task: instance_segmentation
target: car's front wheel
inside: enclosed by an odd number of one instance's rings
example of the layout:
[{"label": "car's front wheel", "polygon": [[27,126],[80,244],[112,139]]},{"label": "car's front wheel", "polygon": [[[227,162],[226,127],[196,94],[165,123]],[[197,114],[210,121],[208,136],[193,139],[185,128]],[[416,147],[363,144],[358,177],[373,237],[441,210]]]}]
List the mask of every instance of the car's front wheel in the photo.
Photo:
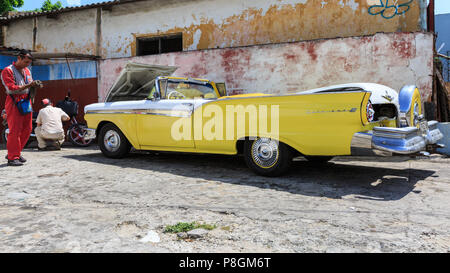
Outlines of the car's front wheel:
[{"label": "car's front wheel", "polygon": [[279,176],[287,172],[292,164],[293,153],[287,145],[272,139],[266,138],[257,138],[254,140],[246,140],[244,146],[244,155],[247,166],[259,175],[274,177]]},{"label": "car's front wheel", "polygon": [[113,158],[122,158],[128,154],[131,148],[131,146],[129,142],[119,128],[113,124],[109,123],[104,126],[100,129],[99,138],[98,137],[99,146],[103,154],[108,157]]}]

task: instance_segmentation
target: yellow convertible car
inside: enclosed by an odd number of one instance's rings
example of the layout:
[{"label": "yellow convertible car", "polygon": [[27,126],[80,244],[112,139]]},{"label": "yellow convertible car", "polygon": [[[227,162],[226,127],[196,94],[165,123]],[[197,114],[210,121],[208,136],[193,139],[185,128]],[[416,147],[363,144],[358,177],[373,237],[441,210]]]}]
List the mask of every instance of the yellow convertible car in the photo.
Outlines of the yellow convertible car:
[{"label": "yellow convertible car", "polygon": [[268,176],[278,176],[289,170],[293,157],[301,155],[314,162],[326,162],[334,156],[415,154],[436,148],[437,142],[442,136],[435,121],[427,121],[423,118],[419,90],[414,86],[406,86],[398,92],[383,85],[368,83],[358,83],[333,86],[285,95],[254,94],[227,96],[224,85],[201,79],[190,79],[169,76],[176,68],[129,64],[109,92],[105,102],[92,104],[85,107],[85,118],[90,129],[88,138],[97,137],[100,149],[106,157],[123,158],[133,147],[138,150],[167,151],[234,155],[243,154],[248,167],[258,174]]}]

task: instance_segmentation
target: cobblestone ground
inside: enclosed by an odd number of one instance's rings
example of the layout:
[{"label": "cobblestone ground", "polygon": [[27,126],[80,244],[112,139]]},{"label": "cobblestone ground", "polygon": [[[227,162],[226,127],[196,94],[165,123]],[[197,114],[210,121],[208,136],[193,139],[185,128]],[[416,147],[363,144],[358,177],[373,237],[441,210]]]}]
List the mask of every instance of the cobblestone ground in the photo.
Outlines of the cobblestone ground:
[{"label": "cobblestone ground", "polygon": [[[291,173],[281,178],[267,178],[254,175],[246,166],[242,157],[158,153],[132,153],[129,157],[119,160],[105,158],[95,146],[87,148],[75,148],[68,146],[61,151],[51,152],[38,152],[36,148],[26,149],[23,155],[29,160],[24,167],[8,167],[5,160],[0,166],[0,252],[450,252],[450,159],[435,155],[428,159],[394,158],[353,158],[339,157],[324,166],[313,165],[301,159],[296,159]],[[178,239],[177,235],[163,232],[165,225],[194,221],[217,225],[215,229],[199,239],[189,240]],[[149,231],[156,231],[159,242],[144,240]],[[6,150],[0,150],[0,156],[4,157]]]}]

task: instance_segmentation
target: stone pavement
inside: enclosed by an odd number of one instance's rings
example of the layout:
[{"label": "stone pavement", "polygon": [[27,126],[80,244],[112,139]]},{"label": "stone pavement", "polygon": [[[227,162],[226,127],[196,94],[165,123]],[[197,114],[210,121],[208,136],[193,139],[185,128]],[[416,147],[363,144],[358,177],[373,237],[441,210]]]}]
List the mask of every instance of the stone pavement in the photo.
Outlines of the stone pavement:
[{"label": "stone pavement", "polygon": [[[339,157],[322,166],[313,165],[300,158],[295,160],[292,172],[281,178],[268,178],[257,176],[246,167],[242,157],[169,153],[134,153],[122,160],[105,158],[96,147],[75,148],[69,146],[55,152],[38,152],[36,148],[25,150],[23,156],[29,160],[24,167],[7,167],[6,161],[0,164],[0,252],[450,252],[450,159],[435,155],[430,158],[413,159],[408,157],[385,158]],[[214,225],[218,227],[197,239],[186,240],[162,231],[166,225],[194,221]],[[0,150],[0,157],[4,158],[5,150]]]}]

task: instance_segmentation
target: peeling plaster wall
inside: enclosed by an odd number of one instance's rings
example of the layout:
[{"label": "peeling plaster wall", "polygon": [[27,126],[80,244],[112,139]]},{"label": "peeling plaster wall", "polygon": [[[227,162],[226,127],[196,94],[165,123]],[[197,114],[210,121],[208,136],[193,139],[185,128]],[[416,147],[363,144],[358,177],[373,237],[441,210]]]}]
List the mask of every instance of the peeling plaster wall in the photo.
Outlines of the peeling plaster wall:
[{"label": "peeling plaster wall", "polygon": [[66,52],[95,55],[95,46],[96,40],[95,35],[96,13],[96,9],[89,9],[76,12],[61,14],[57,20],[44,17],[38,17],[38,30],[37,35],[36,50],[40,52]]},{"label": "peeling plaster wall", "polygon": [[33,18],[27,18],[10,24],[6,29],[6,33],[4,35],[5,46],[8,47],[28,49],[31,50],[33,47]]},{"label": "peeling plaster wall", "polygon": [[[50,19],[43,16],[38,17],[38,25],[36,50],[43,52],[69,51],[77,53],[94,54],[97,41],[100,46],[99,50],[103,58],[116,58],[134,56],[136,51],[136,38],[176,33],[183,33],[183,51],[205,49],[235,47],[310,40],[328,38],[370,35],[380,32],[408,32],[421,31],[423,11],[420,4],[425,0],[396,0],[400,7],[375,7],[381,0],[206,0],[149,0],[112,6],[112,10],[102,10],[99,19],[101,25],[99,29],[100,37],[96,35],[97,9],[74,11],[60,14],[58,19]],[[7,32],[6,46],[31,49],[33,36],[33,18],[10,22]],[[386,3],[395,3],[392,1],[382,1]]]},{"label": "peeling plaster wall", "polygon": [[48,52],[52,53],[61,52],[67,52],[85,54],[95,54],[95,45],[96,39],[95,35],[96,13],[96,9],[92,9],[62,14],[57,19],[53,19],[43,16],[37,17],[37,33],[34,49],[33,46],[33,18],[12,22],[8,28],[5,43],[7,46],[34,50],[38,52]]},{"label": "peeling plaster wall", "polygon": [[331,85],[353,82],[371,82],[383,84],[398,90],[404,85],[414,84],[418,86],[425,101],[430,96],[432,88],[433,52],[433,34],[420,32],[413,33],[397,33],[385,34],[381,33],[370,36],[333,39],[233,48],[171,53],[159,55],[103,60],[99,64],[99,100],[103,101],[105,96],[124,66],[129,62],[176,66],[180,68],[173,74],[176,76],[205,78],[218,82],[226,82],[228,91],[233,94],[257,92],[283,94]]},{"label": "peeling plaster wall", "polygon": [[[368,35],[380,32],[405,32],[420,31],[420,4],[415,0],[409,4],[409,10],[401,15],[394,15],[392,8],[379,15],[369,15],[369,7],[381,1],[375,0],[254,0],[245,1],[237,0],[211,0],[207,1],[191,0],[179,1],[169,0],[165,1],[152,0],[148,1],[116,6],[112,11],[103,13],[103,27],[104,55],[111,57],[135,56],[136,48],[135,37],[146,37],[171,33],[183,33],[183,50],[191,50],[232,47],[309,40],[324,38],[344,37]],[[399,4],[408,3],[410,0],[398,0]],[[382,9],[373,9],[372,13],[378,12]],[[387,16],[394,16],[389,19],[383,18]]]}]

